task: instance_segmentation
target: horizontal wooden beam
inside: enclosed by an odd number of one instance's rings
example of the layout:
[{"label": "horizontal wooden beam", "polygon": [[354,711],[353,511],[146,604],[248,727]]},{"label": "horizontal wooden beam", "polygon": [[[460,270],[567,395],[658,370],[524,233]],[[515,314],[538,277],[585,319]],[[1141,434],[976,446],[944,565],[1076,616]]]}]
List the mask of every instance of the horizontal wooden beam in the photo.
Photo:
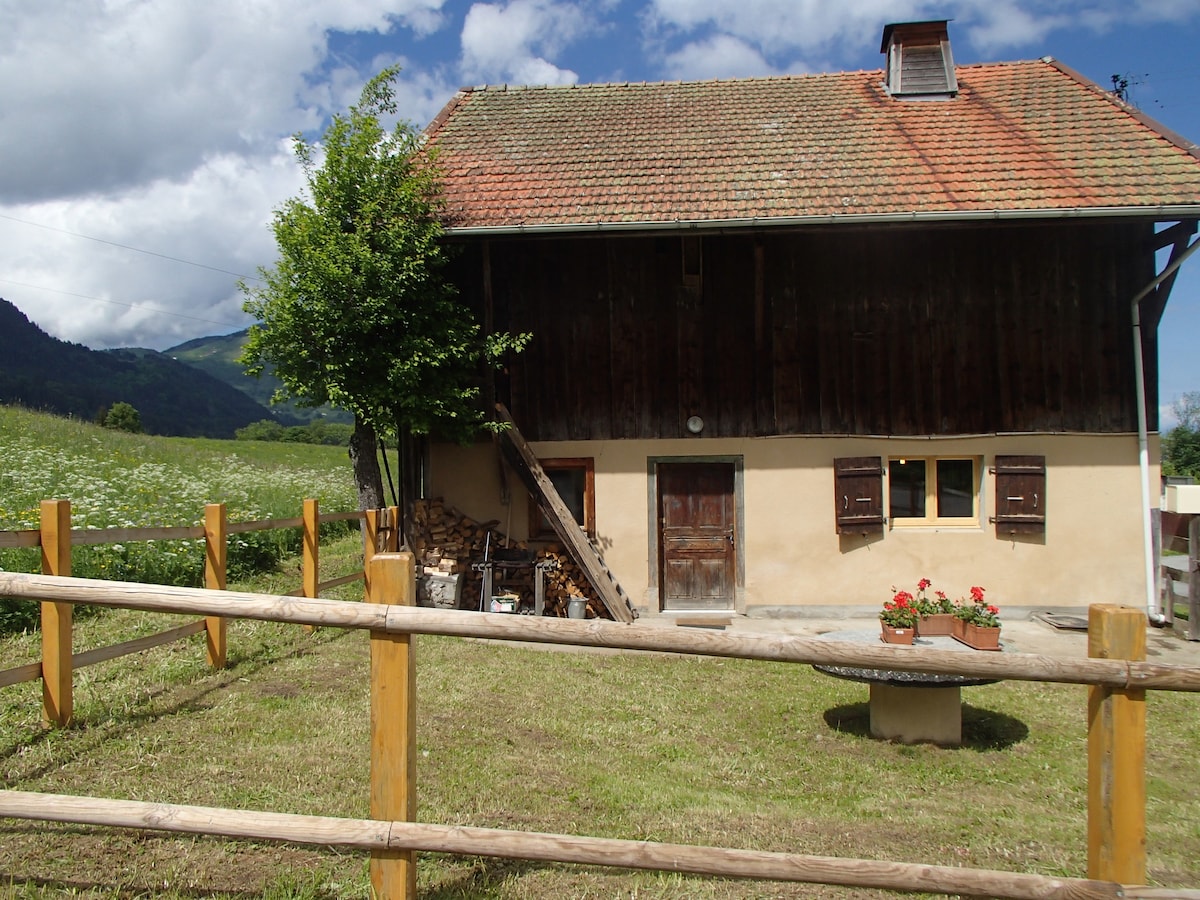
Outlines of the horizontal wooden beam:
[{"label": "horizontal wooden beam", "polygon": [[325,514],[320,515],[319,520],[321,523],[352,520],[365,518],[365,511],[359,510],[346,512]]},{"label": "horizontal wooden beam", "polygon": [[960,651],[861,644],[793,635],[670,628],[657,624],[621,623],[603,619],[576,620],[400,606],[393,603],[371,604],[270,595],[0,572],[0,594],[39,600],[340,627],[564,645],[652,651],[800,663],[964,675],[985,678],[1200,692],[1200,666],[1010,653],[964,653]]},{"label": "horizontal wooden beam", "polygon": [[73,546],[95,545],[139,541],[196,539],[205,537],[203,526],[179,526],[177,527],[145,527],[90,529],[71,529],[71,542]]},{"label": "horizontal wooden beam", "polygon": [[1117,883],[990,870],[617,839],[395,821],[348,819],[0,790],[0,816],[34,820],[121,827],[255,840],[275,840],[365,850],[403,850],[488,856],[716,876],[1028,900],[1107,900],[1128,896]]},{"label": "horizontal wooden beam", "polygon": [[318,592],[358,581],[364,581],[364,572],[357,572],[352,574],[321,582],[317,586]]},{"label": "horizontal wooden beam", "polygon": [[38,529],[7,532],[0,532],[0,549],[35,548],[41,545],[41,535]]},{"label": "horizontal wooden beam", "polygon": [[285,518],[233,523],[228,523],[226,529],[227,534],[244,533],[256,531],[284,528],[302,527],[304,523],[302,517]]},{"label": "horizontal wooden beam", "polygon": [[73,667],[77,669],[135,653],[180,640],[205,631],[206,627],[206,620],[199,620],[172,629],[143,637],[78,653],[73,655]]},{"label": "horizontal wooden beam", "polygon": [[42,665],[40,661],[5,670],[0,672],[0,688],[40,679],[42,674]]}]

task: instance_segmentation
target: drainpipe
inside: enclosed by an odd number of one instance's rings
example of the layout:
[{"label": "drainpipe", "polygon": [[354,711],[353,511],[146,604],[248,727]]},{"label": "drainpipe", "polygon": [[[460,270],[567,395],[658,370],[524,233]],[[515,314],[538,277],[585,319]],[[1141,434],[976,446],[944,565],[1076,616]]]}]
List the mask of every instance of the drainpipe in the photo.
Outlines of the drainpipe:
[{"label": "drainpipe", "polygon": [[1134,296],[1131,302],[1138,432],[1139,466],[1141,486],[1143,524],[1143,538],[1146,608],[1149,621],[1155,625],[1165,625],[1166,617],[1159,604],[1156,589],[1157,581],[1153,563],[1153,533],[1150,506],[1148,447],[1148,412],[1146,408],[1140,313],[1140,302],[1181,266],[1186,259],[1200,247],[1200,238],[1170,262],[1158,276]]}]

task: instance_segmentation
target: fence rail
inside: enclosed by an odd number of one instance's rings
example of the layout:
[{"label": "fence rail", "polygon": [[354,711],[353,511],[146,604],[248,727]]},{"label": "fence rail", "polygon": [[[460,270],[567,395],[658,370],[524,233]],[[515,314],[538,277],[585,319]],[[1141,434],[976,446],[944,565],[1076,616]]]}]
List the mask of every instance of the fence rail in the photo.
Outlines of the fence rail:
[{"label": "fence rail", "polygon": [[[1200,640],[1200,515],[1163,514],[1162,551],[1172,550],[1187,555],[1161,555],[1162,605],[1176,632],[1190,640]],[[1179,609],[1181,605],[1186,609],[1181,622]]]},{"label": "fence rail", "polygon": [[253,840],[275,840],[378,852],[401,850],[491,856],[740,878],[1036,900],[1059,897],[1075,900],[1144,896],[1111,882],[967,868],[629,840],[406,822],[323,817],[10,791],[0,793],[0,816],[81,824],[135,828]]},{"label": "fence rail", "polygon": [[[1089,612],[1091,659],[1068,659],[1028,654],[968,654],[920,649],[872,647],[789,635],[681,632],[659,626],[598,620],[563,620],[416,608],[413,557],[406,553],[375,554],[367,545],[367,604],[6,573],[0,573],[0,593],[55,603],[77,603],[367,629],[371,632],[371,820],[348,820],[158,805],[131,806],[125,801],[0,792],[0,814],[39,819],[361,847],[370,850],[372,886],[377,897],[399,900],[415,897],[415,850],[425,850],[904,890],[1015,898],[1200,897],[1197,891],[1135,887],[1145,880],[1145,690],[1200,691],[1200,667],[1144,663],[1146,617],[1137,609],[1095,605]],[[415,824],[415,666],[409,641],[417,633],[736,657],[750,659],[870,667],[1091,685],[1088,700],[1088,879],[1076,879],[943,867],[581,837]]]},{"label": "fence rail", "polygon": [[[205,540],[205,586],[214,589],[225,588],[226,546],[228,535],[284,528],[302,528],[302,586],[290,596],[316,597],[323,591],[364,579],[363,571],[321,582],[319,578],[319,530],[322,523],[368,518],[373,523],[373,540],[378,541],[379,529],[393,529],[394,511],[374,515],[360,511],[320,514],[317,500],[305,500],[303,516],[233,523],[227,521],[224,504],[211,504],[205,507],[205,524],[198,526],[156,526],[100,529],[70,529],[70,501],[43,500],[41,529],[0,533],[0,548],[42,548],[43,575],[69,576],[71,572],[71,551],[73,547],[140,541],[199,539]],[[125,642],[75,653],[73,647],[73,619],[70,607],[50,600],[42,602],[42,661],[0,671],[0,688],[39,679],[45,682],[43,716],[47,722],[64,726],[72,714],[72,670],[205,633],[209,664],[223,667],[226,655],[224,618],[217,616]]]}]

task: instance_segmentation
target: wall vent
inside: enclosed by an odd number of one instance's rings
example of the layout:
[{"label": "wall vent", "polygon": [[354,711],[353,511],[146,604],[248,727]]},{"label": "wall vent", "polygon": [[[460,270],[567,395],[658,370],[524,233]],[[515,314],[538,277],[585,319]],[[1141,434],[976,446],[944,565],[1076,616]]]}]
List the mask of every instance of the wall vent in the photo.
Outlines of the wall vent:
[{"label": "wall vent", "polygon": [[948,34],[948,20],[890,24],[885,26],[880,51],[887,54],[884,87],[890,95],[899,99],[949,99],[956,95],[958,88]]}]

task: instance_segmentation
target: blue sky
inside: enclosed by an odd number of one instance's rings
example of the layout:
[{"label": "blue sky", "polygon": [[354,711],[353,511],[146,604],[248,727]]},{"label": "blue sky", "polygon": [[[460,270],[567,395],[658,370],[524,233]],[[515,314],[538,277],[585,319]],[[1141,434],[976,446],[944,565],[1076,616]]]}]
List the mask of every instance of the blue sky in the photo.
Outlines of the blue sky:
[{"label": "blue sky", "polygon": [[[782,0],[244,0],[55,0],[0,0],[0,295],[56,337],[96,347],[141,346],[163,349],[189,339],[245,327],[236,280],[272,263],[271,211],[302,187],[288,139],[298,131],[317,135],[330,113],[354,101],[364,80],[393,62],[403,66],[398,87],[402,115],[419,126],[426,124],[462,85],[701,79],[879,68],[881,27],[888,22],[949,17],[955,61],[961,64],[1053,56],[1107,88],[1114,73],[1128,80],[1130,98],[1141,110],[1192,141],[1200,139],[1200,2],[1196,0]],[[1200,391],[1200,254],[1182,269],[1161,329],[1161,395],[1165,406],[1185,391]]]}]

